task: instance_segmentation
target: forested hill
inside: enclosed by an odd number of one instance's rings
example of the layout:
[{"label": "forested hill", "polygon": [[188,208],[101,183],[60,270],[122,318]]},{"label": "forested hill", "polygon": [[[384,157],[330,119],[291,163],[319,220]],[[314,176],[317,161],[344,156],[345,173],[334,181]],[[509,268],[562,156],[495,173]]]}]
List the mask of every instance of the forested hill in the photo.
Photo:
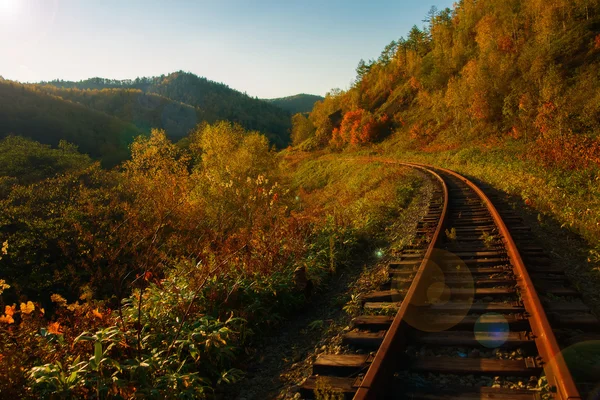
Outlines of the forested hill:
[{"label": "forested hill", "polygon": [[320,96],[302,93],[297,95],[280,98],[268,99],[264,99],[268,102],[290,112],[291,114],[302,113],[306,113],[311,111],[317,101],[323,100],[324,98]]},{"label": "forested hill", "polygon": [[[73,100],[99,109],[110,114],[122,117],[127,107],[140,110],[146,119],[136,120],[134,115],[125,115],[134,119],[129,121],[138,124],[146,124],[150,121],[154,122],[160,119],[164,125],[153,127],[164,127],[170,136],[178,136],[195,117],[198,122],[205,121],[210,123],[220,120],[226,120],[239,123],[247,129],[260,131],[268,137],[272,143],[280,147],[287,145],[289,141],[289,131],[291,127],[290,116],[288,112],[265,101],[250,97],[227,86],[190,73],[180,71],[158,77],[140,78],[133,80],[114,80],[99,78],[94,78],[78,82],[60,81],[43,82],[44,85],[50,85],[63,89],[72,89],[87,90],[82,93],[71,91],[65,95]],[[169,131],[169,127],[165,125],[163,118],[170,120],[170,124],[175,126],[176,134]],[[154,113],[146,109],[151,102],[159,105]],[[163,99],[170,99],[176,103],[166,104]],[[85,96],[94,97],[101,100],[84,99]],[[188,107],[196,108],[195,116]],[[161,107],[166,107],[167,111],[164,116]],[[164,98],[160,99],[150,95],[157,95]],[[140,107],[140,102],[147,103]]]},{"label": "forested hill", "polygon": [[102,159],[104,165],[113,166],[127,158],[129,153],[128,148],[134,137],[144,133],[130,123],[86,107],[40,91],[34,87],[10,81],[0,80],[0,139],[12,134],[30,138],[41,143],[57,147],[62,139],[78,146],[80,151],[93,157]]},{"label": "forested hill", "polygon": [[91,109],[108,114],[133,124],[141,131],[149,133],[152,128],[164,129],[170,138],[176,141],[187,135],[197,124],[201,119],[201,112],[194,107],[153,93],[146,93],[139,89],[119,89],[115,88],[93,89],[62,88],[51,85],[34,85],[35,90],[53,95],[85,106]]},{"label": "forested hill", "polygon": [[296,116],[292,133],[294,142],[307,149],[327,146],[340,147],[376,141],[393,132],[399,145],[426,150],[460,147],[475,140],[485,142],[507,142],[537,152],[541,161],[578,168],[593,163],[600,164],[600,4],[597,0],[463,0],[456,3],[454,9],[430,10],[425,28],[413,27],[406,37],[391,42],[383,51],[378,59],[358,64],[356,81],[348,91],[329,94],[323,101],[317,102],[309,117]]}]

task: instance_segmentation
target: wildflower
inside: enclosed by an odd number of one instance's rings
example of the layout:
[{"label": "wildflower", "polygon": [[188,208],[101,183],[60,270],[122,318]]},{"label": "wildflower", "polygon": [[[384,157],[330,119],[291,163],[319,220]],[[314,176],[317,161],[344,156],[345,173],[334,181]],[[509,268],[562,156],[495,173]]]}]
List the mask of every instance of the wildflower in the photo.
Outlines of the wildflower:
[{"label": "wildflower", "polygon": [[34,304],[30,301],[26,302],[28,303],[21,303],[20,305],[20,309],[22,314],[28,314],[32,313],[35,309],[35,308]]},{"label": "wildflower", "polygon": [[1,316],[0,317],[0,322],[4,323],[11,324],[15,322],[13,316],[16,311],[16,305],[12,305],[14,306],[6,306],[5,309],[5,315]]},{"label": "wildflower", "polygon": [[2,315],[4,316],[0,316],[0,322],[3,323],[11,324],[14,323],[14,318],[13,320],[12,316],[6,315]]},{"label": "wildflower", "polygon": [[57,335],[62,334],[63,332],[61,329],[60,323],[58,322],[52,322],[54,323],[50,323],[47,328],[49,333]]},{"label": "wildflower", "polygon": [[16,311],[16,305],[10,306],[6,305],[8,306],[5,306],[5,314],[11,316],[13,316]]}]

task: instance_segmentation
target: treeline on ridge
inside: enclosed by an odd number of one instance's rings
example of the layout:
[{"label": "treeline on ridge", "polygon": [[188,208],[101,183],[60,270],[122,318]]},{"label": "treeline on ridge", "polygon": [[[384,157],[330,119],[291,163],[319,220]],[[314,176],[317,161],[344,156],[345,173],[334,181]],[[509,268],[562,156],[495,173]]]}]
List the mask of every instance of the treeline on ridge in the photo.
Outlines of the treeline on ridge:
[{"label": "treeline on ridge", "polygon": [[311,111],[315,103],[324,99],[322,96],[301,93],[303,94],[297,94],[297,95],[271,99],[264,99],[268,102],[288,111],[292,114],[301,113],[307,113]]}]

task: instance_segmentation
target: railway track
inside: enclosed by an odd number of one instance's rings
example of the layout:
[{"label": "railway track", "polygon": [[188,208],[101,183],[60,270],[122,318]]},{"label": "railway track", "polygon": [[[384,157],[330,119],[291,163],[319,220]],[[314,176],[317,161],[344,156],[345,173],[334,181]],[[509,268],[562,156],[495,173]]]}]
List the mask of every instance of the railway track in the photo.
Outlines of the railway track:
[{"label": "railway track", "polygon": [[358,399],[396,398],[419,399],[565,399],[600,398],[595,388],[600,381],[575,381],[552,330],[558,328],[578,332],[600,332],[600,322],[580,300],[578,291],[571,287],[562,269],[552,267],[543,249],[533,244],[529,230],[517,216],[506,210],[500,214],[491,201],[475,184],[450,170],[410,164],[430,174],[439,184],[426,216],[419,222],[415,239],[389,267],[389,282],[378,290],[363,297],[363,314],[353,319],[353,329],[344,336],[347,353],[320,355],[313,364],[313,374],[301,385],[300,392],[304,398],[312,398],[316,394]]}]

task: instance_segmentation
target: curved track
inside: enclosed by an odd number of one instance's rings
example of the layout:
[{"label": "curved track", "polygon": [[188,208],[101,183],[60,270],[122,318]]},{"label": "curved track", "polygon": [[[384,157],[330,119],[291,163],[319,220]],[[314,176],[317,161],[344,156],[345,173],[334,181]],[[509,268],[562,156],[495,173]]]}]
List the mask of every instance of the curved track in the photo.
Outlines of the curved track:
[{"label": "curved track", "polygon": [[356,399],[397,398],[422,399],[539,399],[543,398],[576,399],[582,398],[566,365],[546,313],[549,309],[553,316],[553,325],[570,328],[598,325],[598,321],[577,301],[561,301],[542,304],[538,291],[552,299],[577,298],[577,293],[564,282],[565,276],[545,262],[542,249],[530,245],[527,240],[515,243],[511,234],[528,235],[528,228],[520,225],[518,217],[509,215],[502,218],[492,202],[475,184],[453,171],[416,164],[405,164],[426,172],[439,183],[427,215],[419,223],[415,240],[389,268],[389,283],[379,291],[368,294],[363,299],[363,314],[353,320],[354,330],[343,336],[349,350],[345,355],[321,355],[313,364],[313,375],[304,382],[300,392],[311,398],[316,389]]}]

